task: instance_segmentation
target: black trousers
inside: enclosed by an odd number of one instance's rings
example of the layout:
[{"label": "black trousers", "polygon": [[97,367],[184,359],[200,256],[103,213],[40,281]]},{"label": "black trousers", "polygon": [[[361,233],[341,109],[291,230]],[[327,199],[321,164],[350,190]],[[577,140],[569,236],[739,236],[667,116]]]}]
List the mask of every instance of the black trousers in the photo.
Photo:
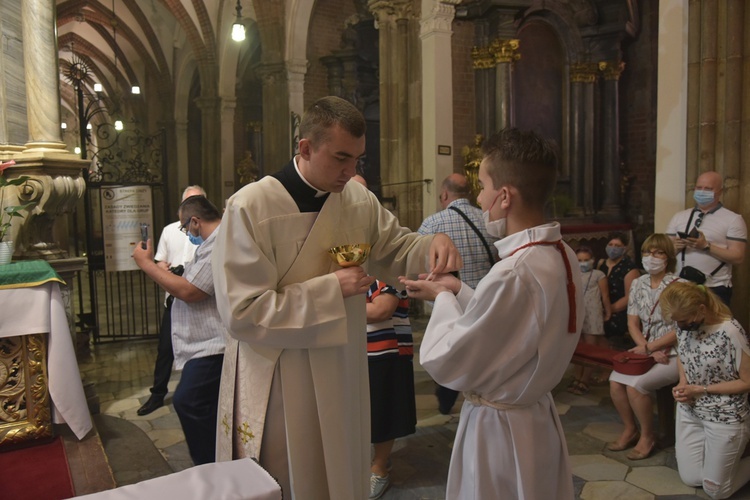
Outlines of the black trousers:
[{"label": "black trousers", "polygon": [[174,359],[171,334],[171,312],[172,300],[169,300],[166,307],[162,318],[158,344],[158,348],[154,371],[154,383],[150,390],[153,395],[165,397],[168,392],[168,383],[171,375]]},{"label": "black trousers", "polygon": [[716,287],[709,287],[710,290],[716,295],[729,307],[730,305],[732,294],[732,288],[725,286],[718,286]]}]

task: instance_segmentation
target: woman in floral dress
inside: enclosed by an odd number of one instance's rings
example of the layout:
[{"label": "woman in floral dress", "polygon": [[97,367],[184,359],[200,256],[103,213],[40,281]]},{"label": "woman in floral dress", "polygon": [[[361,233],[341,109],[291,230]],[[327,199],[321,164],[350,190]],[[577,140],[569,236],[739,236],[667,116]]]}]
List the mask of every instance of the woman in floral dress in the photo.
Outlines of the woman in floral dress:
[{"label": "woman in floral dress", "polygon": [[[671,283],[679,279],[674,273],[676,262],[675,250],[670,238],[663,234],[653,234],[646,239],[641,247],[643,268],[649,273],[632,282],[628,304],[628,330],[636,346],[629,351],[652,356],[656,363],[649,371],[641,375],[626,375],[613,371],[610,376],[610,392],[614,405],[625,425],[623,431],[616,441],[609,443],[606,447],[611,451],[620,451],[636,445],[626,456],[629,460],[639,460],[649,457],[655,446],[656,438],[653,422],[653,392],[666,385],[676,383],[678,379],[676,356],[672,348],[676,341],[676,336],[672,322],[664,320],[658,306],[660,293]],[[636,424],[640,424],[640,432]]]},{"label": "woman in floral dress", "polygon": [[746,394],[750,389],[750,348],[744,331],[723,302],[706,287],[689,282],[680,282],[666,288],[661,299],[662,314],[674,320],[677,326],[679,383],[673,390],[674,399],[679,403],[676,419],[676,457],[681,478],[689,486],[701,486],[710,497],[720,499],[728,497],[750,480],[750,457],[741,458],[750,437],[750,408]]}]

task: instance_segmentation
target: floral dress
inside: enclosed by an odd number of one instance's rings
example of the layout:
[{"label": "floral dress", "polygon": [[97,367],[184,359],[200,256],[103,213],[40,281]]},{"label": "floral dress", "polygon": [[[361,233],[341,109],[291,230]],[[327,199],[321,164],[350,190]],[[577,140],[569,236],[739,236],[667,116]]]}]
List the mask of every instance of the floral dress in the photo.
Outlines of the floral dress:
[{"label": "floral dress", "polygon": [[[738,379],[742,352],[750,353],[750,348],[743,329],[736,320],[732,319],[718,325],[701,326],[698,331],[677,330],[678,344],[677,350],[688,384],[705,386]],[[728,424],[743,422],[750,411],[747,395],[743,393],[729,395],[711,394],[697,398],[693,404],[681,404],[682,409],[695,417],[705,421]]]},{"label": "floral dress", "polygon": [[[624,256],[610,271],[606,264],[606,260],[603,261],[599,268],[607,277],[610,302],[614,304],[618,300],[625,296],[625,277],[631,270],[637,268],[629,256]],[[608,338],[625,336],[628,330],[627,321],[627,310],[617,312],[613,312],[609,320],[604,323],[604,328],[605,334]]]}]

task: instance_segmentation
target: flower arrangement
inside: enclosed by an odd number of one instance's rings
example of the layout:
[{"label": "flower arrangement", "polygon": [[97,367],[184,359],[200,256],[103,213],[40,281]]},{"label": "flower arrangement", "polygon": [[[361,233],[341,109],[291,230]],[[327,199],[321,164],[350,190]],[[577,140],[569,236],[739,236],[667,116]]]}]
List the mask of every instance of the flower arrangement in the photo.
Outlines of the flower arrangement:
[{"label": "flower arrangement", "polygon": [[[13,217],[24,217],[19,211],[28,209],[34,203],[29,203],[22,205],[12,205],[4,207],[0,215],[0,242],[2,242],[10,229]],[[11,160],[4,163],[0,162],[0,193],[3,187],[8,186],[19,186],[26,182],[29,178],[28,176],[22,176],[16,179],[8,180],[4,177],[3,172],[9,167],[15,164],[15,160]]]}]

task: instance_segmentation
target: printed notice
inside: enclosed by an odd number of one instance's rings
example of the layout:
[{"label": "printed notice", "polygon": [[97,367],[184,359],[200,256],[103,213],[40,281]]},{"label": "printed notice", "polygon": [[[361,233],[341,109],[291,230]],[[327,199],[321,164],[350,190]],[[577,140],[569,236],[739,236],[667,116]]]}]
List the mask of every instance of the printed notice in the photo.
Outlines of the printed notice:
[{"label": "printed notice", "polygon": [[141,242],[140,223],[147,223],[151,235],[153,224],[152,195],[150,186],[124,186],[122,187],[102,187],[101,192],[102,220],[104,244],[105,268],[106,272],[139,270],[132,256],[135,245]]}]

